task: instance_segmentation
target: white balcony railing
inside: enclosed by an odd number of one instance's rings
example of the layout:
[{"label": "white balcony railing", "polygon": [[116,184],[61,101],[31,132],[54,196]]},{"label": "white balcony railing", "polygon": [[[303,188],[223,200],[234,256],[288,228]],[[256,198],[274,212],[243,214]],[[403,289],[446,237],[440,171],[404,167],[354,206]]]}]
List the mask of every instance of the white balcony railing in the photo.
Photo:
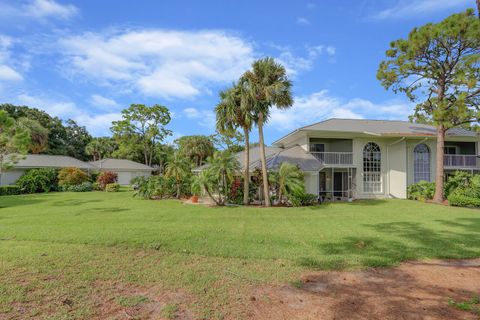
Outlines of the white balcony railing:
[{"label": "white balcony railing", "polygon": [[331,165],[352,165],[353,163],[353,153],[351,152],[310,152],[316,159],[320,161],[324,164]]},{"label": "white balcony railing", "polygon": [[475,155],[459,155],[447,154],[449,155],[444,155],[444,166],[447,167],[470,168],[474,168],[477,167],[477,156]]}]

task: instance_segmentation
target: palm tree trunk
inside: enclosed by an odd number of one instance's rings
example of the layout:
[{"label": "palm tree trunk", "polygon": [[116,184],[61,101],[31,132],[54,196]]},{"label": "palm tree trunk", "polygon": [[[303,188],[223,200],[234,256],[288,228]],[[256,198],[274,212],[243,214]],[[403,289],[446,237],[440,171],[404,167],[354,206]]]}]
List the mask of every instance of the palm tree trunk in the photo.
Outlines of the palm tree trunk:
[{"label": "palm tree trunk", "polygon": [[181,198],[180,197],[180,184],[177,180],[176,196],[177,199]]},{"label": "palm tree trunk", "polygon": [[244,170],[244,181],[243,200],[243,204],[248,206],[249,202],[249,132],[248,130],[244,128],[245,145],[244,160],[245,169]]},{"label": "palm tree trunk", "polygon": [[442,203],[444,199],[443,197],[444,179],[444,145],[445,133],[446,131],[443,125],[439,125],[437,128],[437,135],[436,158],[436,168],[435,189],[434,202]]},{"label": "palm tree trunk", "polygon": [[269,191],[268,179],[266,161],[265,150],[264,146],[263,125],[263,114],[259,114],[258,124],[259,138],[260,152],[261,162],[262,174],[263,184],[264,194],[265,204],[266,208],[271,206]]}]

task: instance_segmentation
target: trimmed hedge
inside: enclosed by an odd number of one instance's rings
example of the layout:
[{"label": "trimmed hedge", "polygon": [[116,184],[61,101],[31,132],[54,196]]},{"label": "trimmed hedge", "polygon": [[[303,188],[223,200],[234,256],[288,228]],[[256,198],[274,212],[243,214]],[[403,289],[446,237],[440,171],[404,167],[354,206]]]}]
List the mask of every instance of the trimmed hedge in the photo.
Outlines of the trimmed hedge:
[{"label": "trimmed hedge", "polygon": [[448,196],[449,205],[453,206],[468,207],[480,207],[480,198],[478,197],[469,196],[468,193],[461,189],[458,189],[454,191]]},{"label": "trimmed hedge", "polygon": [[0,196],[13,195],[17,195],[21,194],[21,188],[15,185],[7,185],[5,186],[0,186]]},{"label": "trimmed hedge", "polygon": [[117,183],[111,183],[106,185],[105,190],[107,192],[118,192],[120,189],[120,185]]},{"label": "trimmed hedge", "polygon": [[91,182],[87,181],[80,184],[74,185],[64,185],[60,188],[62,188],[62,191],[69,192],[88,192],[93,190],[93,185]]}]

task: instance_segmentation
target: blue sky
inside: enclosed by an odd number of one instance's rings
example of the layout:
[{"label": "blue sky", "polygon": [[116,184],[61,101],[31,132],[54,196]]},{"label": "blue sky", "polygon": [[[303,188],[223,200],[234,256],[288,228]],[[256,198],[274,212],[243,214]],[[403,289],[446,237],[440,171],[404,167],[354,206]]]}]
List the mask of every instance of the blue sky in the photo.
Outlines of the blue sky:
[{"label": "blue sky", "polygon": [[71,118],[86,126],[94,136],[108,135],[111,121],[119,119],[121,109],[132,103],[161,104],[169,107],[174,117],[169,127],[178,136],[194,134],[209,134],[214,132],[214,115],[212,111],[218,100],[218,92],[236,80],[256,57],[273,56],[285,65],[294,84],[295,105],[288,111],[274,111],[266,130],[267,142],[271,142],[295,128],[331,117],[389,119],[406,119],[413,107],[404,97],[384,90],[374,76],[390,41],[406,36],[413,27],[440,20],[449,15],[474,6],[476,0],[380,0],[254,1],[212,0],[194,1],[42,0],[0,1],[0,101],[37,107],[64,119]]}]

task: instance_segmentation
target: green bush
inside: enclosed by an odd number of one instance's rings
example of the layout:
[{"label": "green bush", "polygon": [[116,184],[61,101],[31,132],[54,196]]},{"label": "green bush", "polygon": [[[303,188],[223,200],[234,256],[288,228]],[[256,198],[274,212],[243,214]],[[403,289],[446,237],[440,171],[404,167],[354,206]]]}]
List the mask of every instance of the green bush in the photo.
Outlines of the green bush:
[{"label": "green bush", "polygon": [[0,186],[0,196],[13,195],[18,195],[22,193],[20,187],[16,185],[8,185],[4,186]]},{"label": "green bush", "polygon": [[85,172],[78,168],[68,167],[70,168],[62,168],[59,172],[58,176],[59,186],[69,186],[82,184],[83,182],[87,182],[89,179],[88,175]]},{"label": "green bush", "polygon": [[454,190],[448,197],[449,205],[453,206],[470,207],[480,207],[480,197],[471,196],[471,192],[468,191],[468,189],[459,189],[461,188]]},{"label": "green bush", "polygon": [[120,185],[117,183],[111,183],[106,185],[105,190],[107,192],[118,192],[120,189]]},{"label": "green bush", "polygon": [[288,199],[291,205],[295,207],[304,206],[310,206],[315,204],[318,203],[318,196],[314,194],[310,194],[302,192],[297,192],[290,195],[288,195]]},{"label": "green bush", "polygon": [[462,171],[456,171],[453,175],[449,177],[445,184],[444,189],[444,194],[447,199],[449,195],[458,188],[464,188],[468,186],[469,185],[472,178],[472,175],[466,172]]},{"label": "green bush", "polygon": [[76,185],[63,185],[61,188],[62,191],[67,192],[88,192],[93,190],[93,185],[91,182],[87,181],[84,182]]},{"label": "green bush", "polygon": [[433,198],[435,191],[435,183],[431,182],[424,181],[420,181],[420,182],[410,185],[407,189],[407,195],[408,199],[415,200],[428,200],[433,199]]},{"label": "green bush", "polygon": [[[176,192],[175,180],[173,177],[167,178],[163,175],[156,176],[151,176],[147,178],[136,179],[134,183],[135,183],[136,191],[133,196],[139,196],[145,199],[156,199],[169,198],[174,196]],[[185,185],[183,182],[181,187]],[[182,187],[181,190],[182,193]]]},{"label": "green bush", "polygon": [[92,187],[94,191],[103,191],[102,187],[98,182],[94,182],[93,184],[92,182]]},{"label": "green bush", "polygon": [[58,191],[57,169],[43,168],[41,169],[32,169],[27,171],[17,180],[16,185],[20,188],[22,193],[38,193],[54,191]]}]

